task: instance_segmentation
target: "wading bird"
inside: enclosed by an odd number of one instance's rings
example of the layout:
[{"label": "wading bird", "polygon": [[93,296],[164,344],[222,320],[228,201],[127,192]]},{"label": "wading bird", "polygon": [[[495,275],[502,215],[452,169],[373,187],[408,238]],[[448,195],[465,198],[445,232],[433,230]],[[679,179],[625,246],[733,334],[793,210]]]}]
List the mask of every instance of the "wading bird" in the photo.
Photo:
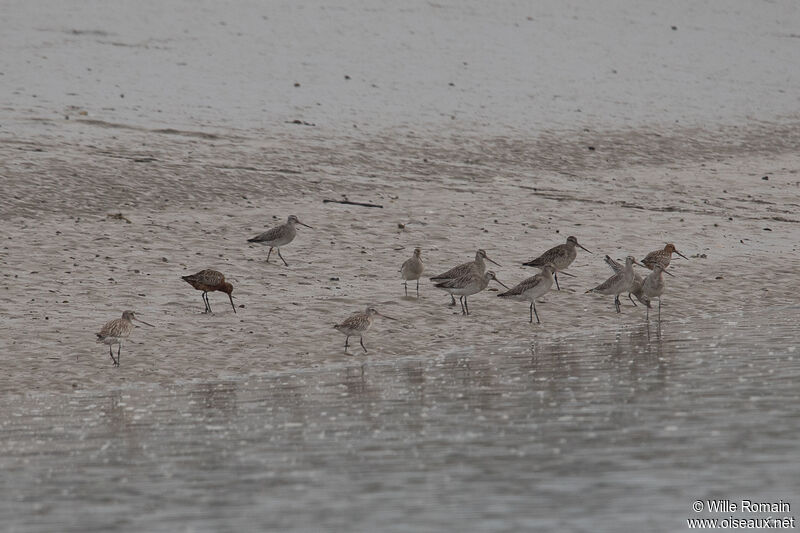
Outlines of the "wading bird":
[{"label": "wading bird", "polygon": [[668,243],[662,250],[658,250],[648,253],[642,261],[643,265],[652,271],[655,265],[661,265],[665,269],[669,266],[672,257],[672,253],[675,253],[681,257],[688,260],[689,259],[677,250],[674,244]]},{"label": "wading bird", "polygon": [[558,245],[548,250],[538,257],[523,264],[525,266],[542,267],[549,263],[554,265],[555,269],[554,279],[558,290],[561,290],[558,281],[558,272],[565,270],[570,266],[577,256],[576,246],[590,253],[593,253],[578,243],[577,239],[573,236],[569,236],[565,244]]},{"label": "wading bird", "polygon": [[416,287],[417,297],[419,297],[419,280],[424,270],[424,266],[421,257],[421,248],[415,248],[412,258],[406,260],[402,265],[400,271],[404,282],[405,294],[407,297],[407,281],[411,281],[416,280],[417,282]]},{"label": "wading bird", "polygon": [[372,325],[375,316],[380,316],[387,319],[394,320],[397,319],[379,313],[374,307],[368,306],[364,312],[356,313],[352,315],[339,324],[332,326],[338,331],[346,335],[345,348],[346,353],[349,346],[349,336],[359,336],[361,346],[365,353],[368,352],[363,342],[363,334],[367,332]]},{"label": "wading bird", "polygon": [[458,295],[462,310],[462,315],[469,315],[467,297],[478,293],[484,290],[488,286],[489,282],[493,280],[507,289],[510,288],[497,279],[494,271],[487,271],[484,275],[479,275],[474,272],[456,279],[450,279],[437,284],[435,286],[451,294],[451,296]]},{"label": "wading bird", "polygon": [[643,266],[637,262],[633,256],[626,257],[626,264],[622,271],[616,273],[605,281],[596,287],[585,292],[590,293],[594,292],[605,295],[615,295],[614,304],[617,313],[621,313],[620,308],[619,294],[629,291],[633,283],[634,276],[633,265]]},{"label": "wading bird", "polygon": [[[431,277],[430,280],[439,283],[467,276],[474,272],[478,275],[483,275],[486,267],[484,260],[487,260],[496,265],[502,266],[489,258],[485,250],[480,249],[476,251],[475,260],[473,261],[461,264],[439,275]],[[451,293],[451,306],[455,306],[455,299]]]},{"label": "wading bird", "polygon": [[233,287],[230,282],[226,282],[223,274],[215,270],[207,269],[194,274],[186,276],[182,276],[182,279],[191,285],[194,289],[202,291],[202,296],[205,306],[205,313],[211,313],[211,307],[208,298],[208,292],[218,291],[226,293],[229,297],[233,309],[236,314],[236,310],[232,296]]},{"label": "wading bird", "polygon": [[[497,295],[498,297],[530,302],[530,322],[532,324],[534,313],[536,316],[537,323],[541,324],[535,304],[535,300],[548,292],[553,287],[555,267],[551,262],[542,267],[542,272],[526,279],[506,292]],[[572,274],[562,271],[563,275],[574,277]]]},{"label": "wading bird", "polygon": [[[134,311],[123,311],[122,318],[109,321],[102,327],[99,333],[96,333],[97,338],[96,342],[109,345],[109,354],[113,362],[113,366],[119,367],[120,363],[122,341],[128,338],[135,327],[132,321],[136,321],[154,328],[153,325],[136,318]],[[118,344],[118,349],[117,358],[114,357],[111,345]]]},{"label": "wading bird", "polygon": [[312,227],[300,222],[295,215],[290,215],[286,223],[280,226],[273,228],[250,239],[246,242],[269,246],[267,261],[268,263],[273,248],[277,249],[278,255],[283,262],[285,266],[288,266],[280,251],[280,247],[292,242],[296,235],[296,223],[312,229]]}]

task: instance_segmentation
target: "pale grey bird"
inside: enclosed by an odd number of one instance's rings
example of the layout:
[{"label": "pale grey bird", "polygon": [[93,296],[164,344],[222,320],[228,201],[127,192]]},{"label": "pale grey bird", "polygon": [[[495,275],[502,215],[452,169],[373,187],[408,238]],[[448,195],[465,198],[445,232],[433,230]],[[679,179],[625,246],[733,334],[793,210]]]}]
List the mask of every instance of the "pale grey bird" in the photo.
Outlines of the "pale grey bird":
[{"label": "pale grey bird", "polygon": [[488,271],[481,275],[474,272],[456,279],[449,279],[435,285],[438,288],[442,289],[451,294],[451,297],[458,294],[462,309],[462,314],[469,315],[467,297],[478,293],[484,290],[488,286],[489,282],[493,280],[507,289],[510,288],[497,279],[494,271]]},{"label": "pale grey bird", "polygon": [[[154,327],[153,325],[136,318],[134,311],[123,311],[122,318],[109,321],[102,327],[99,333],[96,333],[97,338],[96,342],[108,345],[110,356],[113,362],[113,366],[120,366],[121,347],[124,340],[128,338],[135,327],[132,321],[136,321],[149,326]],[[114,357],[111,345],[118,344],[118,351],[117,358]]]},{"label": "pale grey bird", "polygon": [[[637,297],[636,298],[649,309],[650,305],[650,301],[642,292],[641,287],[642,289],[643,278],[638,273],[634,272],[634,279],[628,296],[635,307],[636,305],[635,301],[632,299],[632,295]],[[616,273],[624,270],[624,265],[621,264],[607,255],[605,257],[605,261],[612,269]]]},{"label": "pale grey bird", "polygon": [[549,263],[553,264],[556,270],[554,276],[556,284],[558,290],[560,290],[558,283],[558,272],[565,270],[570,266],[577,256],[576,246],[590,253],[593,253],[578,243],[577,239],[573,236],[569,236],[565,244],[558,245],[548,250],[538,257],[523,264],[525,266],[541,267]]},{"label": "pale grey bird", "polygon": [[296,235],[296,224],[298,224],[313,229],[312,227],[300,222],[295,215],[290,215],[286,223],[262,233],[250,239],[246,242],[269,246],[267,261],[268,263],[273,248],[277,249],[277,253],[286,266],[288,266],[280,251],[280,247],[293,241]]},{"label": "pale grey bird", "polygon": [[[673,275],[660,264],[655,264],[653,270],[644,280],[642,286],[642,293],[649,298],[658,298],[659,303],[658,316],[658,320],[660,324],[661,297],[665,289],[663,274]],[[649,321],[649,309],[648,307],[646,319]]]},{"label": "pale grey bird", "polygon": [[[552,287],[554,280],[555,267],[551,262],[542,267],[541,273],[528,278],[506,292],[498,294],[498,297],[530,302],[530,323],[532,323],[534,314],[536,315],[537,323],[541,323],[535,304],[535,300],[548,292]],[[572,277],[576,277],[571,274],[563,271],[560,273]]]},{"label": "pale grey bird", "polygon": [[346,335],[345,348],[345,352],[347,352],[350,336],[359,336],[361,346],[365,353],[368,352],[363,342],[363,334],[367,332],[372,325],[375,316],[380,316],[392,320],[397,319],[379,313],[374,307],[368,306],[364,312],[356,313],[352,315],[339,324],[332,326],[338,331]]},{"label": "pale grey bird", "polygon": [[417,280],[417,285],[416,287],[417,297],[419,297],[419,280],[424,270],[424,265],[421,259],[421,248],[415,248],[412,258],[406,260],[402,265],[400,270],[402,278],[404,281],[405,294],[407,297],[407,281]]},{"label": "pale grey bird", "polygon": [[621,313],[620,309],[619,294],[629,291],[632,285],[634,277],[633,264],[643,266],[637,262],[633,256],[627,256],[624,269],[618,272],[596,287],[585,292],[587,293],[596,292],[600,294],[615,296],[614,302],[617,313]]}]

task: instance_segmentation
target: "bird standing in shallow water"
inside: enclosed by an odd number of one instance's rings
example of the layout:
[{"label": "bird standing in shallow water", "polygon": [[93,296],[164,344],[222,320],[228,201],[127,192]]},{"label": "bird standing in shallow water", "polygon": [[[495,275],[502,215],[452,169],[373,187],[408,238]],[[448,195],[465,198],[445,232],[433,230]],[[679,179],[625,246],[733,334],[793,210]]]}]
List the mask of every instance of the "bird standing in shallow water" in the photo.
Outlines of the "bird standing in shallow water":
[{"label": "bird standing in shallow water", "polygon": [[416,287],[417,297],[419,297],[419,280],[424,270],[424,266],[421,257],[421,248],[415,248],[413,256],[402,264],[400,271],[404,281],[405,293],[407,297],[407,281],[417,280],[417,285]]},{"label": "bird standing in shallow water", "polygon": [[[119,367],[120,363],[121,347],[123,340],[128,338],[135,327],[133,321],[139,322],[154,328],[153,325],[136,318],[134,311],[123,311],[122,318],[109,321],[102,327],[100,332],[96,334],[97,338],[96,342],[108,345],[110,357],[112,358],[113,366]],[[118,344],[118,351],[117,358],[114,357],[111,345]]]},{"label": "bird standing in shallow water", "polygon": [[236,313],[236,309],[233,300],[232,295],[233,287],[230,283],[226,282],[223,274],[215,270],[207,269],[194,274],[186,276],[182,276],[182,279],[188,283],[197,290],[203,291],[201,296],[205,305],[205,313],[211,313],[211,307],[208,298],[208,292],[218,291],[226,293],[229,297],[234,313]]},{"label": "bird standing in shallow water", "polygon": [[467,297],[478,293],[485,289],[492,279],[507,289],[510,288],[497,279],[494,271],[488,271],[484,274],[480,275],[473,273],[454,279],[450,279],[437,284],[435,286],[453,295],[459,295],[463,315],[469,315]]},{"label": "bird standing in shallow water", "polygon": [[624,268],[593,289],[587,290],[586,293],[596,292],[600,294],[609,295],[613,294],[615,297],[614,301],[616,312],[621,313],[620,309],[619,294],[630,290],[633,283],[634,276],[633,265],[643,266],[637,262],[633,256],[626,257],[626,264]]},{"label": "bird standing in shallow water", "polygon": [[[634,272],[634,277],[628,297],[635,307],[636,305],[631,296],[636,296],[637,299],[648,308],[650,307],[650,302],[647,296],[642,293],[642,284],[644,280],[638,273]],[[607,255],[605,257],[605,261],[612,269],[616,273],[624,270],[624,265],[621,264]]]},{"label": "bird standing in shallow water", "polygon": [[[497,263],[488,257],[487,253],[482,249],[476,250],[475,260],[473,261],[461,264],[449,270],[442,274],[428,278],[432,281],[440,283],[470,275],[474,273],[480,276],[484,274],[486,266],[484,260],[487,260],[496,265],[501,266]],[[455,299],[451,293],[451,306],[455,306]]]},{"label": "bird standing in shallow water", "polygon": [[675,253],[681,257],[688,260],[689,259],[677,250],[674,244],[669,243],[662,250],[658,250],[648,253],[642,261],[643,265],[652,271],[656,264],[661,265],[665,269],[669,266],[672,257],[672,253]]},{"label": "bird standing in shallow water", "polygon": [[[654,298],[658,298],[659,303],[658,316],[658,321],[660,325],[661,296],[666,288],[662,274],[673,275],[660,264],[654,264],[653,272],[646,277],[642,285],[642,293],[651,299]],[[646,318],[649,322],[649,305],[648,307]]]},{"label": "bird standing in shallow water", "polygon": [[273,248],[276,248],[279,256],[286,267],[288,265],[280,252],[280,247],[289,243],[295,238],[296,232],[296,223],[312,229],[312,227],[300,222],[295,215],[290,215],[285,224],[271,229],[258,235],[254,238],[248,239],[248,242],[259,244],[270,247],[268,254],[267,261],[268,263]]},{"label": "bird standing in shallow water", "polygon": [[[530,323],[533,323],[533,316],[536,315],[537,323],[541,324],[535,304],[535,300],[548,292],[553,287],[555,267],[551,262],[542,267],[542,272],[526,279],[511,289],[496,296],[503,298],[508,298],[519,301],[530,301]],[[572,277],[575,277],[571,274],[562,271],[562,274]]]},{"label": "bird standing in shallow water", "polygon": [[387,319],[394,320],[397,319],[379,313],[374,307],[368,306],[364,312],[353,314],[341,323],[333,326],[335,329],[346,335],[345,348],[346,353],[349,345],[349,337],[357,335],[360,337],[360,345],[366,354],[367,350],[363,342],[363,334],[367,332],[372,325],[375,316],[380,316]]},{"label": "bird standing in shallow water", "polygon": [[570,266],[577,256],[576,246],[590,253],[593,253],[578,243],[577,239],[573,236],[569,236],[565,244],[558,245],[548,250],[538,257],[523,264],[525,266],[542,267],[549,263],[555,267],[554,279],[558,290],[561,290],[558,281],[558,272],[565,270]]}]

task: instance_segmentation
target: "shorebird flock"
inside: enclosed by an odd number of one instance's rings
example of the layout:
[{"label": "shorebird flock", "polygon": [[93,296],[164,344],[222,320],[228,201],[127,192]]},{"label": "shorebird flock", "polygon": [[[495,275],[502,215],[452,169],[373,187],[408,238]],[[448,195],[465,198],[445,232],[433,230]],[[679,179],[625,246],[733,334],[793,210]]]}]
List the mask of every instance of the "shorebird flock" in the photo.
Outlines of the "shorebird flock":
[{"label": "shorebird flock", "polygon": [[[501,267],[482,248],[476,251],[474,260],[458,265],[443,273],[429,278],[435,286],[451,296],[450,306],[455,306],[458,295],[462,315],[470,316],[468,298],[485,290],[493,280],[507,290],[496,295],[500,298],[529,303],[529,320],[532,325],[535,315],[537,324],[541,324],[535,301],[550,291],[553,285],[560,291],[558,275],[577,277],[566,271],[577,257],[577,247],[592,254],[572,235],[563,243],[552,248],[522,265],[538,268],[542,271],[510,288],[498,279],[494,271],[486,271],[486,261]],[[595,287],[584,292],[613,296],[616,313],[621,313],[620,295],[626,293],[632,304],[637,307],[634,297],[646,307],[646,318],[648,322],[652,299],[658,299],[658,322],[660,327],[661,315],[661,299],[665,289],[664,274],[672,276],[668,270],[673,254],[688,259],[670,242],[664,248],[648,253],[640,263],[632,256],[627,256],[623,265],[606,254],[605,261],[613,271],[613,275]],[[120,319],[112,320],[105,324],[97,335],[97,342],[107,345],[114,366],[119,366],[123,341],[128,339],[135,327],[134,321],[154,328],[154,326],[137,318],[133,311],[125,311]],[[206,269],[181,278],[194,288],[202,292],[205,313],[212,313],[208,292],[220,292],[227,294],[234,313],[236,313],[232,285],[220,271]],[[348,353],[350,338],[358,336],[361,349],[367,353],[363,338],[378,316],[392,321],[397,319],[384,315],[370,305],[365,310],[352,315],[333,327],[345,336],[345,352]],[[290,215],[285,223],[246,241],[270,247],[266,259],[268,263],[274,248],[285,267],[289,266],[281,254],[280,248],[292,242],[296,235],[296,224],[310,228],[294,215]],[[419,300],[419,281],[425,269],[421,248],[415,248],[412,256],[401,264],[399,271],[407,298],[409,281],[416,282],[416,295]],[[652,270],[644,279],[634,271],[634,264]],[[112,347],[115,343],[118,347],[115,358]]]}]

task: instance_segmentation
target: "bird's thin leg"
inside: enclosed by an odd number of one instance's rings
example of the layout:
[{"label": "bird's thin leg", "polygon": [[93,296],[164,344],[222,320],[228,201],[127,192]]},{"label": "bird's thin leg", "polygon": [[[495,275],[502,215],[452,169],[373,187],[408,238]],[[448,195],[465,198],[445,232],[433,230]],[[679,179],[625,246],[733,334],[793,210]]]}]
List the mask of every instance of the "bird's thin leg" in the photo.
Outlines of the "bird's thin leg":
[{"label": "bird's thin leg", "polygon": [[531,323],[532,325],[533,319],[533,303],[532,301],[529,310],[530,318],[529,323]]},{"label": "bird's thin leg", "polygon": [[277,252],[279,256],[279,257],[284,263],[284,265],[288,267],[288,264],[282,256],[279,248],[277,248]]},{"label": "bird's thin leg", "polygon": [[614,302],[617,314],[618,313],[620,313],[620,302],[618,296],[616,294]]},{"label": "bird's thin leg", "polygon": [[465,294],[464,299],[464,306],[466,311],[466,315],[469,316],[470,312],[469,314],[468,304],[467,297]]},{"label": "bird's thin leg", "polygon": [[649,324],[649,306],[647,309],[646,315],[646,319],[648,322]]},{"label": "bird's thin leg", "polygon": [[419,279],[417,279],[416,289],[417,297],[419,297]]},{"label": "bird's thin leg", "polygon": [[534,313],[536,316],[537,320],[537,324],[541,324],[538,314],[537,310],[536,312],[535,302],[533,302],[532,305]]},{"label": "bird's thin leg", "polygon": [[203,292],[201,294],[201,298],[204,304],[204,313],[207,313],[208,311],[208,306],[206,302],[205,295],[207,293]]},{"label": "bird's thin leg", "polygon": [[360,337],[360,343],[365,353],[367,353],[367,350],[365,346],[364,345],[363,341],[363,337],[364,336]]},{"label": "bird's thin leg", "polygon": [[561,291],[560,290],[560,287],[558,281],[557,273],[555,273],[554,276],[555,281],[557,286],[557,290]]},{"label": "bird's thin leg", "polygon": [[660,318],[661,311],[661,299],[659,296],[659,300],[658,317],[658,321],[660,325],[661,317]]},{"label": "bird's thin leg", "polygon": [[347,352],[349,344],[349,336],[346,336],[345,347],[345,352]]},{"label": "bird's thin leg", "polygon": [[207,292],[205,294],[206,303],[208,311],[208,313],[212,313],[212,310],[210,304],[209,298]]},{"label": "bird's thin leg", "polygon": [[111,358],[114,365],[115,367],[116,365],[116,360],[114,357],[111,345],[109,345],[109,354]]},{"label": "bird's thin leg", "polygon": [[120,366],[121,354],[121,343],[119,343],[118,346],[118,352],[117,356],[116,365],[118,367]]},{"label": "bird's thin leg", "polygon": [[405,295],[407,298],[407,281],[404,281],[404,285]]},{"label": "bird's thin leg", "polygon": [[462,315],[464,315],[466,314],[464,308],[463,300],[463,296],[460,296],[459,301],[460,305],[461,303]]},{"label": "bird's thin leg", "polygon": [[269,263],[269,261],[273,247],[270,247],[268,253],[268,255],[266,261],[267,262]]},{"label": "bird's thin leg", "polygon": [[633,299],[631,294],[629,291],[628,296],[628,297],[633,304],[634,306],[638,306],[637,305]]}]

